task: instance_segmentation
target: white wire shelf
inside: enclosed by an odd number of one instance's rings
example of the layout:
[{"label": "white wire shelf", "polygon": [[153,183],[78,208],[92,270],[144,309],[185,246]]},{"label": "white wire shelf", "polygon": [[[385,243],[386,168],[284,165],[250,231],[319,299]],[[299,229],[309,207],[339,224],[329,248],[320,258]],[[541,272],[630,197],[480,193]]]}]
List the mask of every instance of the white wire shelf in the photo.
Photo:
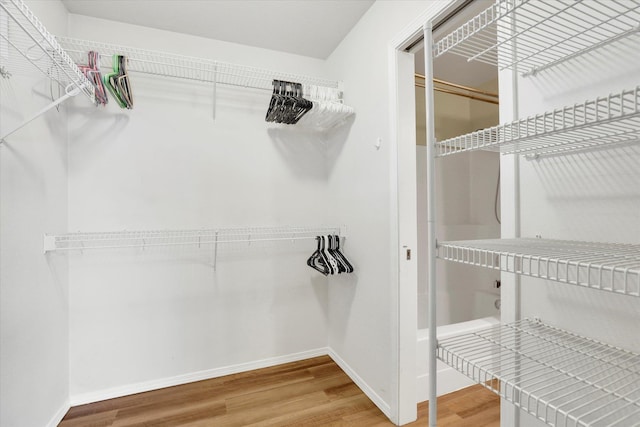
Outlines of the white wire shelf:
[{"label": "white wire shelf", "polygon": [[628,427],[640,425],[640,355],[567,332],[536,321],[526,319],[516,323],[496,326],[480,331],[440,340],[437,352],[438,358],[462,373],[551,426],[592,427]]},{"label": "white wire shelf", "polygon": [[[47,106],[34,113],[9,130],[3,127],[0,131],[0,143],[5,142],[5,138],[9,136],[51,109],[73,96],[82,92],[95,104],[95,88],[84,75],[69,56],[61,47],[44,26],[25,4],[23,0],[0,0],[0,78],[10,79],[14,76],[30,76],[43,74],[51,80],[51,85],[50,89],[52,100]],[[54,91],[53,82],[57,83],[58,87]],[[54,92],[58,99],[54,100]]]},{"label": "white wire shelf", "polygon": [[626,244],[614,244],[524,238],[520,239],[498,239],[467,241],[438,242],[437,256],[441,259],[545,279],[631,296],[640,296],[640,245]]},{"label": "white wire shelf", "polygon": [[346,227],[321,226],[317,227],[284,227],[259,227],[227,228],[192,230],[160,230],[78,233],[73,233],[61,235],[44,235],[44,252],[104,249],[131,248],[144,248],[166,246],[209,246],[224,243],[245,243],[271,241],[282,241],[313,240],[316,236],[330,234],[346,237]]},{"label": "white wire shelf", "polygon": [[78,88],[94,102],[94,87],[79,69],[71,58],[22,0],[0,0],[0,63],[5,71],[13,75],[32,75],[36,69],[36,74],[42,73],[56,82],[64,88],[73,87]]},{"label": "white wire shelf", "polygon": [[469,62],[476,61],[498,66],[501,69],[515,69],[526,77],[570,59],[625,37],[638,34],[640,30],[640,0],[577,1],[573,0],[498,0],[487,9],[433,45],[434,58],[449,52],[465,57]]},{"label": "white wire shelf", "polygon": [[59,37],[58,41],[77,62],[86,62],[88,51],[97,51],[101,57],[101,67],[111,69],[113,55],[124,55],[128,57],[128,70],[134,72],[213,83],[267,90],[273,90],[272,81],[276,79],[329,88],[339,91],[339,82],[329,79],[313,77],[221,62],[203,58],[191,57],[162,52],[131,47],[64,37]]},{"label": "white wire shelf", "polygon": [[466,151],[481,150],[490,150],[499,151],[504,154],[522,154],[526,156],[551,155],[596,148],[636,141],[640,138],[640,85],[633,89],[627,90],[559,109],[529,117],[510,123],[489,128],[436,143],[437,156],[441,157]]}]

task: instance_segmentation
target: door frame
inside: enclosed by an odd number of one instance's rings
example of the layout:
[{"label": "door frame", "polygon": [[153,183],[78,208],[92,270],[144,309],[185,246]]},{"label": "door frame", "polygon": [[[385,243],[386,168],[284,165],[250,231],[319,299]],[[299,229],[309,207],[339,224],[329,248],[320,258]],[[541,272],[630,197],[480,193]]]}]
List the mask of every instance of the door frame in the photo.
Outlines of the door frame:
[{"label": "door frame", "polygon": [[[431,22],[438,22],[461,6],[466,0],[444,0],[429,3],[424,11],[391,40],[388,47],[390,118],[392,145],[390,160],[391,210],[390,214],[391,245],[396,248],[396,255],[392,260],[392,294],[392,322],[397,328],[392,328],[394,349],[392,360],[395,370],[392,383],[392,421],[399,426],[417,420],[417,265],[415,253],[417,249],[416,135],[414,73],[415,69],[413,55],[404,51],[423,36],[425,25]],[[408,261],[406,252],[409,248],[414,254]]]}]

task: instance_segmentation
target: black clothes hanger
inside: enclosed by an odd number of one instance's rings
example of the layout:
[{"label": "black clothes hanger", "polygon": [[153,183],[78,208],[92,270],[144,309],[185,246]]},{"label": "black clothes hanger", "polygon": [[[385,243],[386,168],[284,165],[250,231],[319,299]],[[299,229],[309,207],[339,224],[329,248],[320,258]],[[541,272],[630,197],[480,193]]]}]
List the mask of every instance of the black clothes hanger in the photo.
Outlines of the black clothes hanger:
[{"label": "black clothes hanger", "polygon": [[348,260],[344,254],[340,251],[340,238],[338,235],[334,235],[334,241],[335,247],[333,248],[335,253],[339,258],[344,265],[347,273],[351,273],[355,270],[354,269],[352,265]]},{"label": "black clothes hanger", "polygon": [[328,246],[327,250],[331,255],[337,262],[338,273],[341,274],[339,273],[347,272],[347,268],[346,266],[340,257],[335,250],[335,242],[334,240],[336,236],[328,235],[327,238],[328,242]]},{"label": "black clothes hanger", "polygon": [[339,269],[337,260],[331,254],[328,249],[327,238],[329,236],[321,236],[322,244],[322,250],[321,252],[326,260],[328,265],[331,270],[331,274],[336,274],[340,272]]},{"label": "black clothes hanger", "polygon": [[307,265],[313,268],[326,276],[331,274],[350,273],[354,271],[353,267],[344,255],[339,248],[339,236],[335,235],[329,235],[327,236],[316,236],[317,243],[317,247],[314,253],[307,259]]},{"label": "black clothes hanger", "polygon": [[264,121],[287,124],[294,124],[313,107],[313,103],[303,98],[303,89],[302,84],[278,80],[272,80],[273,90],[269,106]]},{"label": "black clothes hanger", "polygon": [[331,274],[331,270],[325,262],[321,254],[321,240],[320,236],[317,236],[316,239],[318,243],[316,251],[311,255],[307,261],[307,265],[321,273],[326,276]]}]

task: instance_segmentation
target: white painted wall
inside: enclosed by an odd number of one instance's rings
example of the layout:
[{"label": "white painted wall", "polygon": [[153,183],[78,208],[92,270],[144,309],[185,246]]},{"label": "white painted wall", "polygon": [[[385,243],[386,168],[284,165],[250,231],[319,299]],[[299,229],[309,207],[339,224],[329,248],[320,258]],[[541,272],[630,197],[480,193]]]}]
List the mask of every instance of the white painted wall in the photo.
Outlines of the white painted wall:
[{"label": "white painted wall", "polygon": [[[77,403],[256,366],[262,362],[326,352],[329,318],[327,285],[334,285],[305,264],[315,247],[315,241],[220,246],[216,272],[212,266],[212,249],[164,249],[140,251],[101,251],[70,255],[70,377],[72,402]],[[121,110],[112,102],[103,110],[77,105],[69,119],[69,230],[102,231],[130,229],[188,229],[256,225],[319,225],[327,223],[328,189],[327,146],[321,136],[277,127],[263,122],[271,92],[218,86],[215,121],[212,115],[212,86],[135,74],[130,75],[136,103],[132,111]],[[322,75],[324,61],[130,25],[70,15],[71,36],[311,75]]]},{"label": "white painted wall", "polygon": [[[390,119],[392,107],[396,101],[389,96],[389,73],[394,64],[390,64],[389,49],[393,39],[427,9],[429,3],[418,1],[375,2],[328,60],[329,69],[345,81],[345,102],[355,108],[356,116],[350,129],[339,131],[332,140],[329,161],[329,185],[333,209],[329,213],[330,221],[339,219],[349,227],[349,254],[355,263],[356,272],[353,276],[341,278],[331,285],[329,295],[329,345],[351,366],[370,388],[370,394],[383,410],[390,411],[397,392],[397,373],[393,367],[394,353],[397,349],[392,330],[398,321],[392,305],[397,299],[398,270],[396,262],[399,250],[392,241],[392,236],[398,231],[390,225],[395,213],[397,193],[395,161],[397,148],[388,144],[392,137]],[[378,137],[383,140],[379,150],[374,146]],[[348,130],[348,140],[344,144],[340,140]],[[415,139],[409,142],[414,150]]]},{"label": "white painted wall", "polygon": [[[522,237],[531,237],[538,234],[546,238],[639,244],[640,240],[640,172],[637,166],[640,159],[640,145],[636,144],[620,147],[520,162]],[[633,298],[556,283],[522,278],[522,317],[538,316],[547,323],[636,352],[640,351],[640,337],[636,330],[640,317],[640,300]],[[639,39],[631,38],[580,57],[528,79],[518,79],[519,110],[522,117],[590,99],[637,85],[640,60],[635,53]],[[522,427],[542,425],[528,416],[523,416]],[[503,183],[513,179],[512,169],[503,168]],[[514,303],[503,294],[503,308]],[[512,198],[505,203],[514,203]]]},{"label": "white painted wall", "polygon": [[[4,427],[41,426],[56,425],[68,408],[68,319],[67,312],[68,276],[66,260],[42,255],[42,237],[45,232],[65,233],[67,229],[67,132],[66,125],[67,109],[63,104],[59,112],[53,109],[6,139],[0,147],[0,424]],[[13,76],[9,79],[0,78],[0,134],[13,128],[50,102],[49,80],[37,70],[33,74],[26,69],[14,69],[6,65]],[[52,33],[66,34],[66,11],[61,2],[57,1],[27,1],[28,5]]]}]

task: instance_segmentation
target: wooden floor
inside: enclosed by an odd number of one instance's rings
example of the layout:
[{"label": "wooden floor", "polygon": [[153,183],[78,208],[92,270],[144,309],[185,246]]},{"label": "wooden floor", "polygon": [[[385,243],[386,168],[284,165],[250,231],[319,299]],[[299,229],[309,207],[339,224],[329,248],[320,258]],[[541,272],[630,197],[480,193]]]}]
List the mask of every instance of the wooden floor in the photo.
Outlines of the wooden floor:
[{"label": "wooden floor", "polygon": [[[144,426],[228,427],[233,426],[353,426],[372,427],[393,425],[336,364],[327,355],[307,360],[188,384],[71,408],[59,426],[63,427]],[[499,398],[479,385],[438,398],[439,427],[499,427]],[[427,426],[428,406],[426,402],[419,405],[419,419],[408,426]]]}]

